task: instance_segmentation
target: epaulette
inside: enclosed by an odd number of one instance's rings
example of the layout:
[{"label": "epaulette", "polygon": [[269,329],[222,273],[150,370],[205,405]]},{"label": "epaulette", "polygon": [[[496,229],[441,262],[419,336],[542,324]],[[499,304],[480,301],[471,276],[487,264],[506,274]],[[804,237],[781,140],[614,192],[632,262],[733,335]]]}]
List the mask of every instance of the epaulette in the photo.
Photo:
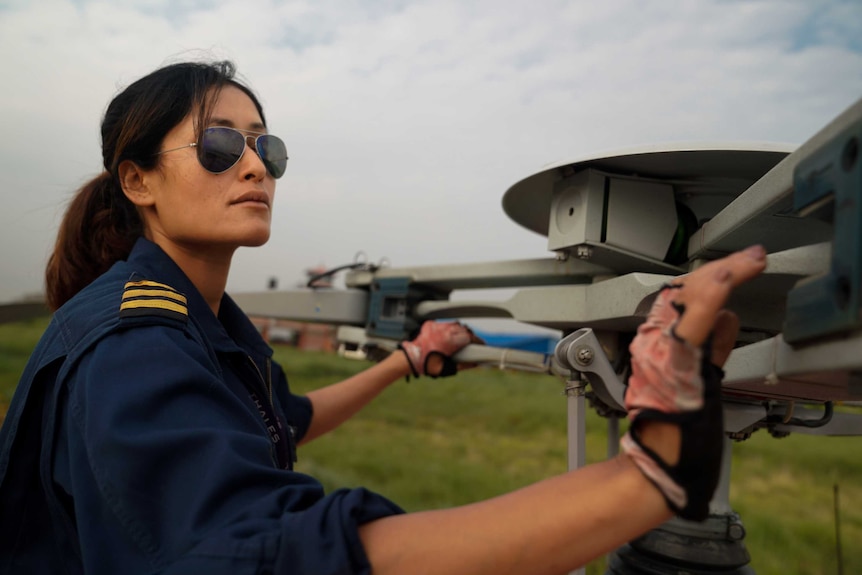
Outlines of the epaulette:
[{"label": "epaulette", "polygon": [[167,285],[145,280],[129,281],[125,284],[119,314],[119,318],[163,317],[186,323],[188,319],[187,297]]}]

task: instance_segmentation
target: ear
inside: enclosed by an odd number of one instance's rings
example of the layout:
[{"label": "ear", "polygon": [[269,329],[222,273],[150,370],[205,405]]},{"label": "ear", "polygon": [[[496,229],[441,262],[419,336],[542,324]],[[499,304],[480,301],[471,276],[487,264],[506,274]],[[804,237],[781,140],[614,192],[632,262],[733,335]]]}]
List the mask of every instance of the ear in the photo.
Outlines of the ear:
[{"label": "ear", "polygon": [[118,167],[118,178],[124,194],[133,204],[139,207],[143,207],[150,206],[155,202],[147,184],[149,178],[147,173],[135,163],[130,160],[124,160]]}]

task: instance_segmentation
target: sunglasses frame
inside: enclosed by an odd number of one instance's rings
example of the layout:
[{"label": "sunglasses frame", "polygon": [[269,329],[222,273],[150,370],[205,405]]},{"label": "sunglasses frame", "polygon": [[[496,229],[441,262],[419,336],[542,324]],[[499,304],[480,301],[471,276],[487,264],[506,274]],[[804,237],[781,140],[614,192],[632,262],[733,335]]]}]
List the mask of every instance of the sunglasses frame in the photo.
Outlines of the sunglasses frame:
[{"label": "sunglasses frame", "polygon": [[[284,172],[276,176],[267,166],[268,160],[264,159],[261,153],[260,143],[260,139],[265,136],[274,138],[280,142],[285,149],[286,155],[286,147],[282,139],[272,134],[240,129],[228,126],[210,126],[203,130],[200,137],[200,141],[158,152],[156,155],[161,155],[166,153],[188,148],[196,148],[196,154],[198,161],[203,168],[207,171],[214,174],[221,174],[226,172],[236,166],[242,158],[246,150],[249,146],[249,138],[253,138],[255,152],[264,164],[266,168],[267,173],[276,179],[280,178]],[[206,167],[201,159],[204,149],[202,144],[205,134],[208,130],[227,130],[239,133],[243,138],[243,143],[242,150],[233,163],[222,171],[215,171]],[[290,157],[285,155],[285,163]]]}]

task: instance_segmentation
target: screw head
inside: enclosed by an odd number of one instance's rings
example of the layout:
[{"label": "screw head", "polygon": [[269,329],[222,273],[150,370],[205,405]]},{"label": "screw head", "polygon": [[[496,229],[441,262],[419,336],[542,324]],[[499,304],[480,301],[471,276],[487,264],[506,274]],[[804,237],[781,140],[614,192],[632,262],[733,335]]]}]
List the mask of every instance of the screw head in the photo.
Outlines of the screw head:
[{"label": "screw head", "polygon": [[593,357],[593,352],[591,348],[587,346],[582,346],[576,349],[575,358],[578,364],[586,366],[592,363]]}]

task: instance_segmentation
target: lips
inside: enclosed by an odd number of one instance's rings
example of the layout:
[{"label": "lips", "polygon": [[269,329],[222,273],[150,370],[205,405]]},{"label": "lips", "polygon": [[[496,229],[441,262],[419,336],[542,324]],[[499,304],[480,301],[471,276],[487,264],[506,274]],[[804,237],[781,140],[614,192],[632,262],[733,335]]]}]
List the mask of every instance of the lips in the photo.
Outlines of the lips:
[{"label": "lips", "polygon": [[252,191],[244,194],[235,200],[232,204],[239,204],[249,202],[262,203],[269,207],[270,205],[270,200],[269,195],[262,191]]}]

